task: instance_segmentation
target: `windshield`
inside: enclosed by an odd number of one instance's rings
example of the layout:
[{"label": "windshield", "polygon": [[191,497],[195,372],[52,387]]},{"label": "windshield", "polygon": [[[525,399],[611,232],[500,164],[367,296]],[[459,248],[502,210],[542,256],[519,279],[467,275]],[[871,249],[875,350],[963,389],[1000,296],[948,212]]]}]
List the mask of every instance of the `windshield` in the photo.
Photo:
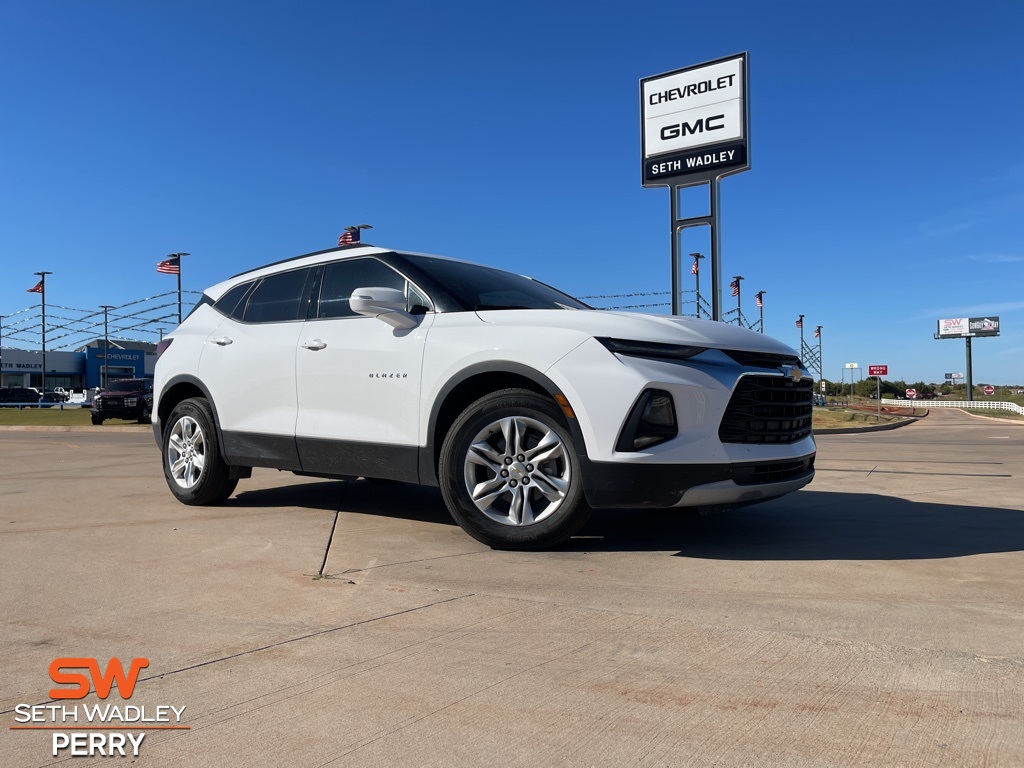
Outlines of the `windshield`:
[{"label": "windshield", "polygon": [[120,392],[137,391],[143,389],[143,382],[136,380],[118,380],[110,383],[107,388],[107,391],[116,392]]},{"label": "windshield", "polygon": [[500,270],[474,264],[431,257],[404,255],[408,260],[428,274],[456,297],[467,308],[475,311],[509,309],[591,309],[587,305],[551,287],[532,279]]}]

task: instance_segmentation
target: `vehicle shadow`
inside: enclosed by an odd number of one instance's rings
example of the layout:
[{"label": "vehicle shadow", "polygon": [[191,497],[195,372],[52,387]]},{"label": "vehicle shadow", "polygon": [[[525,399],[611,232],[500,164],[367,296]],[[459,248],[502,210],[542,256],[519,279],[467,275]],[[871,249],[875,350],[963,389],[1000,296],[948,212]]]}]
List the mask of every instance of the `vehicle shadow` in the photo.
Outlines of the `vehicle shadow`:
[{"label": "vehicle shadow", "polygon": [[1024,511],[989,507],[945,505],[870,494],[801,491],[778,500],[705,517],[685,510],[598,510],[581,532],[563,548],[572,551],[631,551],[676,550],[679,557],[724,560],[889,560],[946,558],[988,553],[1024,551]]},{"label": "vehicle shadow", "polygon": [[[555,550],[565,552],[675,551],[677,557],[722,560],[890,560],[946,558],[988,553],[1024,551],[1024,511],[989,507],[944,505],[871,494],[804,491],[767,503],[707,516],[685,509],[597,510],[578,534]],[[297,507],[375,516],[450,526],[455,525],[437,488],[401,483],[360,481],[329,480],[240,492],[225,505],[254,508]]]},{"label": "vehicle shadow", "polygon": [[353,480],[328,480],[239,492],[224,504],[256,508],[290,506],[360,514],[448,525],[455,525],[443,502],[439,489],[405,483],[357,479]]}]

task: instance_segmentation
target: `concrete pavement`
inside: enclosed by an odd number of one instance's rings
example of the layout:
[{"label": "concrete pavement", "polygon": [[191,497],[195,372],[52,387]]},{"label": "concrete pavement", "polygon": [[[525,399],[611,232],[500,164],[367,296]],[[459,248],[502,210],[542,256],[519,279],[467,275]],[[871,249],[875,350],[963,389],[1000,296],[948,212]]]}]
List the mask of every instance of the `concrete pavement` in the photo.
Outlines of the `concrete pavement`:
[{"label": "concrete pavement", "polygon": [[0,608],[2,764],[39,767],[71,758],[51,755],[52,732],[14,730],[16,705],[48,702],[50,661],[57,657],[148,658],[130,704],[185,706],[181,730],[147,730],[137,762],[142,765],[360,766],[597,765],[1014,765],[1024,763],[1024,607],[1024,428],[935,409],[927,419],[896,431],[819,437],[818,477],[807,489],[784,499],[707,519],[669,511],[601,512],[562,550],[538,553],[494,553],[454,526],[435,490],[397,484],[322,481],[259,469],[222,508],[186,508],[173,500],[164,483],[151,435],[127,433],[0,433]]}]

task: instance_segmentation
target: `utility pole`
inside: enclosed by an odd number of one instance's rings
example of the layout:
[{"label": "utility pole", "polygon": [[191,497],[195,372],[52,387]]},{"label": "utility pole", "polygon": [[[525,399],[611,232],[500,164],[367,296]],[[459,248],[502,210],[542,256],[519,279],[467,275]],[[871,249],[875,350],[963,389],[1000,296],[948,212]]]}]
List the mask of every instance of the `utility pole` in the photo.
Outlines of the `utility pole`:
[{"label": "utility pole", "polygon": [[3,381],[2,374],[3,370],[2,353],[2,322],[5,316],[0,315],[0,387],[4,386],[3,385]]}]

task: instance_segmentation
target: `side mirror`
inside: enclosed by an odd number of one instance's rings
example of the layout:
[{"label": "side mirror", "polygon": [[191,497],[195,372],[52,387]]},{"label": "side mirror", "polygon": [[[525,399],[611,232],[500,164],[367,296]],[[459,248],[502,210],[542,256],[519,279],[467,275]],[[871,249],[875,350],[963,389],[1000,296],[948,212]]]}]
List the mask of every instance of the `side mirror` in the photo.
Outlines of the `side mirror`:
[{"label": "side mirror", "polygon": [[358,314],[377,318],[398,329],[409,329],[415,327],[418,323],[414,316],[406,311],[407,302],[403,291],[397,289],[380,287],[355,288],[349,299],[351,310]]}]

